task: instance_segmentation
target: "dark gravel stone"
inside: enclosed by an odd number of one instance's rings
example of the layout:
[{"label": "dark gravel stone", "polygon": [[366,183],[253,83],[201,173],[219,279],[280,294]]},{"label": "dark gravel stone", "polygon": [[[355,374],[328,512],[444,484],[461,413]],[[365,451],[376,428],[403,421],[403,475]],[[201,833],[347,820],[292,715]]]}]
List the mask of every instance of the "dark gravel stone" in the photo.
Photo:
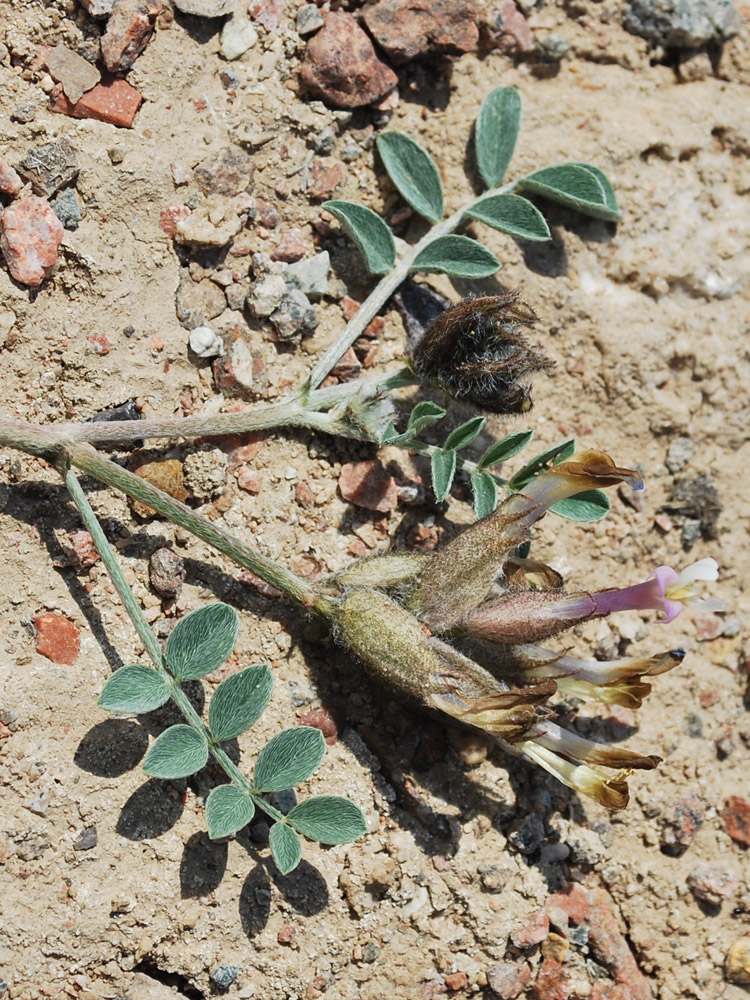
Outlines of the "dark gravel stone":
[{"label": "dark gravel stone", "polygon": [[688,548],[696,538],[696,525],[691,523],[696,521],[701,537],[707,540],[714,540],[717,536],[717,522],[723,508],[716,486],[709,477],[703,475],[693,478],[677,480],[666,502],[660,510],[668,513],[676,524],[683,529],[683,547]]},{"label": "dark gravel stone", "polygon": [[213,984],[220,990],[227,990],[234,982],[239,974],[239,968],[234,966],[220,966],[210,972],[209,977]]},{"label": "dark gravel stone", "polygon": [[61,188],[71,183],[77,178],[79,171],[79,163],[76,149],[67,137],[63,136],[57,143],[47,143],[30,150],[25,157],[17,166],[18,173],[27,181],[31,183],[35,194],[48,198]]},{"label": "dark gravel stone", "polygon": [[177,598],[182,588],[186,574],[184,561],[171,549],[167,547],[163,547],[156,550],[149,559],[149,575],[152,587],[162,596],[169,599]]},{"label": "dark gravel stone", "polygon": [[509,836],[509,840],[522,854],[532,854],[541,846],[545,835],[544,825],[541,819],[535,814],[531,814],[523,819],[513,832]]},{"label": "dark gravel stone", "polygon": [[52,203],[53,210],[63,225],[65,229],[73,231],[77,229],[79,224],[83,217],[83,210],[77,199],[75,192],[72,188],[68,188],[59,192]]},{"label": "dark gravel stone", "polygon": [[98,835],[96,825],[91,825],[82,830],[75,839],[73,843],[73,849],[76,851],[86,851],[96,847],[98,840]]}]

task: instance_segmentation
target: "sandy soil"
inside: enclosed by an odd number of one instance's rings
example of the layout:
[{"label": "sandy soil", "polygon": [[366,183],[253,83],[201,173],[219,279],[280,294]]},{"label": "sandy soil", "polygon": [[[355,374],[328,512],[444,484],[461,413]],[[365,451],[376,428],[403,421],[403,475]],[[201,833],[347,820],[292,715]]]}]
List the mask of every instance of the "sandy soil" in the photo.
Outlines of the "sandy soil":
[{"label": "sandy soil", "polygon": [[[259,830],[218,846],[207,840],[201,803],[208,781],[148,782],[138,766],[157,721],[112,721],[95,704],[112,668],[143,653],[103,571],[61,568],[61,539],[79,523],[53,470],[15,452],[0,455],[2,702],[9,725],[0,762],[0,974],[8,997],[203,997],[215,992],[208,975],[222,965],[241,969],[227,995],[264,998],[492,997],[486,971],[514,951],[507,936],[533,919],[550,894],[572,878],[611,892],[621,926],[655,997],[740,1000],[747,992],[724,979],[726,952],[750,927],[750,891],[745,853],[726,833],[720,816],[727,795],[750,796],[750,730],[743,703],[750,590],[746,567],[750,487],[748,275],[750,271],[750,63],[748,30],[726,47],[716,76],[705,63],[684,83],[669,65],[651,64],[646,44],[621,30],[617,1],[544,4],[529,16],[534,31],[566,38],[573,47],[556,75],[546,77],[496,51],[423,71],[407,66],[391,127],[410,131],[437,158],[452,211],[473,191],[463,169],[472,122],[484,95],[500,83],[520,88],[526,115],[512,174],[565,159],[592,161],[613,180],[624,215],[617,228],[552,208],[553,245],[526,252],[498,233],[476,226],[483,241],[502,259],[501,286],[520,288],[539,314],[556,373],[538,380],[533,421],[490,419],[492,436],[533,424],[540,446],[571,435],[643,470],[648,485],[642,511],[614,496],[611,516],[593,527],[546,518],[534,549],[579,589],[643,580],[658,563],[680,565],[711,554],[722,567],[716,592],[730,607],[723,626],[687,613],[666,627],[637,612],[580,628],[565,641],[574,650],[651,652],[683,645],[690,653],[679,670],[659,678],[640,713],[579,713],[588,731],[632,736],[632,747],[665,757],[657,772],[633,776],[631,806],[617,815],[573,795],[545,776],[491,753],[471,767],[465,737],[452,732],[437,760],[424,768],[424,743],[441,745],[444,729],[371,688],[340,649],[314,644],[296,613],[241,583],[231,564],[163,522],[134,520],[125,501],[100,488],[91,491],[136,589],[162,636],[179,614],[210,599],[228,600],[242,611],[237,663],[271,662],[277,683],[271,707],[240,748],[246,760],[276,731],[322,703],[337,716],[340,737],[307,790],[348,793],[365,811],[372,832],[357,844],[329,849],[306,843],[303,865],[290,877],[278,877]],[[273,137],[254,151],[254,194],[277,207],[283,229],[300,228],[311,252],[319,204],[300,189],[301,169],[323,128],[334,131],[333,160],[378,115],[359,111],[351,121],[296,94],[301,45],[286,20],[233,66],[242,83],[227,92],[214,22],[164,18],[129,78],[147,97],[132,130],[50,114],[33,57],[39,44],[81,45],[92,29],[74,4],[0,0],[0,36],[13,55],[0,66],[2,117],[22,103],[36,105],[34,121],[4,125],[0,153],[15,163],[34,145],[68,135],[78,151],[84,220],[65,236],[58,273],[33,295],[0,270],[1,310],[15,314],[0,352],[2,412],[31,420],[86,419],[103,407],[133,399],[149,416],[199,412],[223,406],[206,363],[192,363],[174,305],[181,261],[159,225],[161,210],[196,193],[195,183],[175,188],[170,164],[192,167],[253,129]],[[202,508],[301,572],[334,571],[347,563],[353,542],[382,552],[425,522],[443,536],[472,519],[470,504],[454,495],[445,511],[429,503],[381,516],[350,506],[336,492],[341,463],[376,457],[372,447],[301,433],[268,434],[251,464],[263,474],[260,494],[242,492],[232,471],[222,494]],[[298,349],[279,348],[261,324],[254,335],[267,366],[270,400],[300,379],[344,322],[340,304],[329,296],[318,303],[318,332]],[[658,514],[678,479],[710,476],[723,504],[717,535],[683,553],[680,526]],[[73,666],[54,664],[36,652],[31,622],[42,611],[61,611],[81,628],[81,653]],[[336,193],[390,213],[400,204],[364,148]],[[163,605],[148,583],[149,552],[171,542],[187,563],[188,579],[177,605]],[[662,826],[671,807],[690,794],[705,804],[705,822],[680,857],[661,851]],[[719,907],[701,905],[686,888],[687,875],[701,861],[719,862],[739,875],[739,890]],[[575,997],[612,977],[579,943],[565,955]],[[350,243],[329,240],[335,274],[358,299],[369,287]],[[545,822],[544,844],[530,857],[515,851],[507,837],[532,812]],[[386,311],[379,362],[398,356],[405,336],[399,314]],[[402,481],[427,473],[424,465],[392,447],[379,456]],[[675,475],[666,466],[668,450],[677,438],[690,438],[693,454]],[[91,850],[74,850],[73,842],[92,825],[99,840]],[[308,484],[317,500],[308,510],[294,500],[297,484]],[[437,280],[434,286],[456,298],[470,288]],[[104,333],[111,349],[101,355],[92,339]],[[542,958],[536,947],[525,956],[535,970]]]}]

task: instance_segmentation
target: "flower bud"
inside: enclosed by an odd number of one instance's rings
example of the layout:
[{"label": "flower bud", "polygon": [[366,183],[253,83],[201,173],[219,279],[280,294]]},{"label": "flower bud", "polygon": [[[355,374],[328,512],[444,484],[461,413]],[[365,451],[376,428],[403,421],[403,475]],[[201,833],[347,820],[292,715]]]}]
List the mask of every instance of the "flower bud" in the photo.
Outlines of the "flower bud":
[{"label": "flower bud", "polygon": [[396,552],[359,560],[334,576],[334,583],[345,588],[358,587],[368,587],[380,589],[389,589],[403,586],[412,582],[424,568],[431,558],[429,554]]},{"label": "flower bud", "polygon": [[501,600],[484,606],[470,612],[461,623],[461,628],[472,636],[500,643],[519,643],[540,641],[557,634],[597,614],[596,602],[591,594],[564,595],[559,593],[526,591],[512,593]]}]

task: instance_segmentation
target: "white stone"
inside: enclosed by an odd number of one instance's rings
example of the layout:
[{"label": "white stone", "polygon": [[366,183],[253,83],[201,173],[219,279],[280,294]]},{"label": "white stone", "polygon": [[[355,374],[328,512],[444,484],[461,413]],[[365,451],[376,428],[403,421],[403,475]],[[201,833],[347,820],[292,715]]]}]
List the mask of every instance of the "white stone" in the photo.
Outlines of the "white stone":
[{"label": "white stone", "polygon": [[223,341],[210,327],[203,325],[192,330],[189,339],[189,343],[191,351],[200,358],[212,358],[223,354]]},{"label": "white stone", "polygon": [[249,21],[242,17],[232,16],[225,24],[222,30],[220,42],[220,52],[229,61],[236,60],[256,44],[258,37],[256,30]]}]

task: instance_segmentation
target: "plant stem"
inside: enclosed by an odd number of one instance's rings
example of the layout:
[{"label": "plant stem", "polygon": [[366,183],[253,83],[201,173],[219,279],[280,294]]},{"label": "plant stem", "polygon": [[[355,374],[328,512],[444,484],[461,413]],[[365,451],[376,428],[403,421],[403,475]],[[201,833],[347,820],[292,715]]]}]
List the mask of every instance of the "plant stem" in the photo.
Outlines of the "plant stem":
[{"label": "plant stem", "polygon": [[170,696],[175,702],[186,721],[204,740],[210,753],[219,764],[232,782],[248,795],[275,821],[284,821],[284,816],[254,791],[252,784],[231,760],[223,749],[213,741],[212,734],[195,709],[177,680],[167,668],[161,648],[149,626],[96,516],[72,468],[64,472],[65,484],[97,549],[131,621],[157,671],[170,688]]},{"label": "plant stem", "polygon": [[466,203],[452,215],[432,227],[418,243],[408,249],[397,263],[392,271],[381,279],[339,336],[318,361],[303,387],[302,394],[309,397],[312,393],[335,366],[343,355],[361,335],[367,326],[408,275],[417,256],[428,246],[438,238],[453,232],[460,224],[468,211],[487,198],[511,192],[517,185],[516,181],[485,192]]},{"label": "plant stem", "polygon": [[140,477],[122,468],[100,454],[89,445],[72,442],[64,447],[70,462],[82,471],[119,490],[128,496],[147,505],[178,525],[188,530],[273,586],[294,602],[308,608],[315,608],[321,595],[313,585],[234,537],[233,535]]}]

